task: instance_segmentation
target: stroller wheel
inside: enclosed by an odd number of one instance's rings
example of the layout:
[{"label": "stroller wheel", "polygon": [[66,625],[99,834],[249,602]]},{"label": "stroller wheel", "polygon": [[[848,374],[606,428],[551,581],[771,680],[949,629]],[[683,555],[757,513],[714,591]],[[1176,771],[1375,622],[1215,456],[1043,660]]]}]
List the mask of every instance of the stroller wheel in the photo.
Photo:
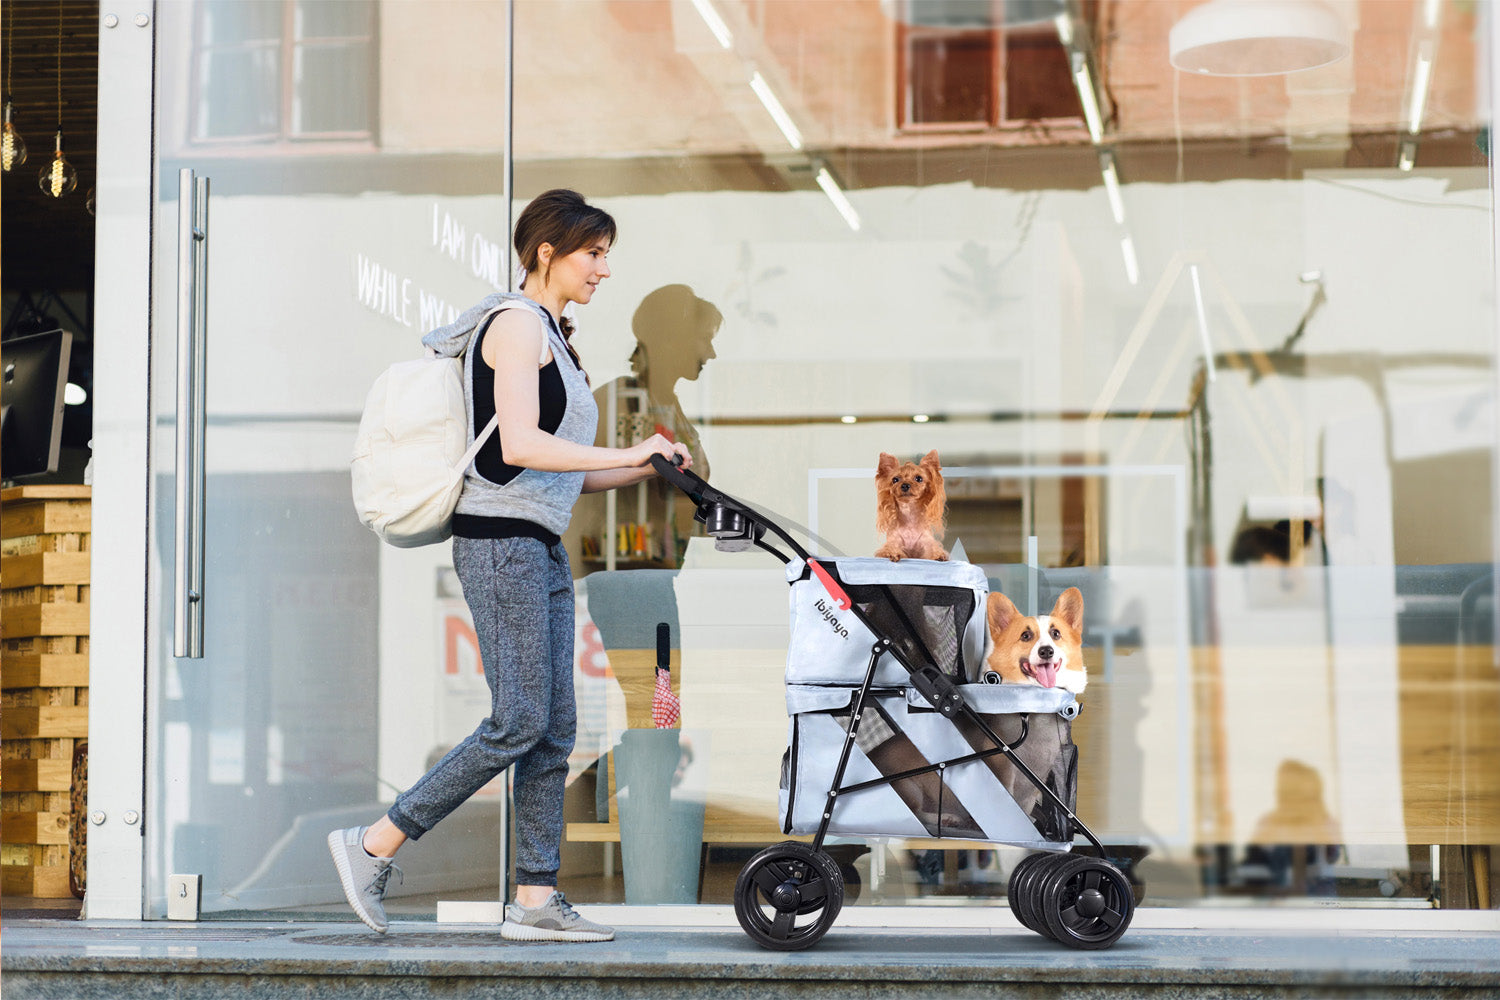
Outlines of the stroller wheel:
[{"label": "stroller wheel", "polygon": [[1068,854],[1045,853],[1036,856],[1040,859],[1031,865],[1016,878],[1014,896],[1017,916],[1025,926],[1045,937],[1051,936],[1042,912],[1043,889],[1049,877],[1061,866],[1075,859]]},{"label": "stroller wheel", "polygon": [[1007,891],[1007,901],[1012,913],[1023,925],[1030,928],[1030,924],[1021,916],[1019,886],[1025,873],[1053,856],[1047,853],[1037,852],[1028,855],[1019,861],[1010,874]]},{"label": "stroller wheel", "polygon": [[1076,858],[1052,872],[1042,885],[1040,911],[1052,937],[1070,947],[1081,949],[1100,949],[1109,947],[1123,935],[1133,917],[1134,899],[1131,885],[1127,877],[1110,863],[1098,858]]},{"label": "stroller wheel", "polygon": [[768,949],[789,951],[808,948],[820,940],[835,921],[843,903],[843,881],[838,865],[830,858],[800,842],[787,842],[765,849],[753,857],[742,870],[737,880],[734,896],[736,916],[745,932],[758,944]]}]

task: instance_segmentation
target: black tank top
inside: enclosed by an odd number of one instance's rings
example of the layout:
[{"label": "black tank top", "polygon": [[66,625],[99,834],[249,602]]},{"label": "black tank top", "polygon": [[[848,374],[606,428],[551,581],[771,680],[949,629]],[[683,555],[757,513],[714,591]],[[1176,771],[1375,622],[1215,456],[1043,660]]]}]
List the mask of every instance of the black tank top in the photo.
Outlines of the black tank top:
[{"label": "black tank top", "polygon": [[[562,422],[566,407],[566,391],[558,367],[557,353],[554,349],[552,361],[538,370],[539,429],[554,434]],[[474,421],[472,432],[478,434],[495,415],[494,393],[495,371],[483,358],[482,340],[474,355],[473,378]],[[475,469],[483,478],[498,485],[507,484],[523,471],[522,467],[505,462],[498,430],[482,445],[475,462]],[[481,338],[487,333],[492,317],[478,333]]]}]

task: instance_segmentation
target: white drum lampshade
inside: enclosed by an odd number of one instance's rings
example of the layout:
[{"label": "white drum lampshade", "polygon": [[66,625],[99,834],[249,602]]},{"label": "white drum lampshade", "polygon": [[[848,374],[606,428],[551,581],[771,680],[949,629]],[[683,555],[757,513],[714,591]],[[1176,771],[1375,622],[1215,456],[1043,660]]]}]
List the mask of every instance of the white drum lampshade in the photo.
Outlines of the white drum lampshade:
[{"label": "white drum lampshade", "polygon": [[1350,51],[1350,30],[1340,15],[1319,0],[1212,0],[1187,12],[1169,31],[1170,64],[1184,71],[1215,76],[1259,76],[1283,74],[1325,66],[1345,57]]}]

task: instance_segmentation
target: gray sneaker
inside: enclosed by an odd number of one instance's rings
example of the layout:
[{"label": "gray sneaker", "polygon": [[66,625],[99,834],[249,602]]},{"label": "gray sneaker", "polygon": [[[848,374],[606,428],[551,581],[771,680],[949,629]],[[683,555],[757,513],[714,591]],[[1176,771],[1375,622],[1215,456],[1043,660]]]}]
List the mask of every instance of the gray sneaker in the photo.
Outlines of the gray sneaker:
[{"label": "gray sneaker", "polygon": [[528,908],[512,902],[506,906],[501,931],[501,937],[508,940],[529,941],[599,942],[614,940],[614,929],[588,921],[576,912],[559,891],[555,891],[542,906]]},{"label": "gray sneaker", "polygon": [[362,846],[362,838],[367,826],[333,831],[328,835],[327,842],[347,900],[360,919],[372,929],[380,933],[386,932],[388,924],[383,902],[389,878],[393,871],[401,878],[401,871],[390,858],[380,858],[369,855]]}]

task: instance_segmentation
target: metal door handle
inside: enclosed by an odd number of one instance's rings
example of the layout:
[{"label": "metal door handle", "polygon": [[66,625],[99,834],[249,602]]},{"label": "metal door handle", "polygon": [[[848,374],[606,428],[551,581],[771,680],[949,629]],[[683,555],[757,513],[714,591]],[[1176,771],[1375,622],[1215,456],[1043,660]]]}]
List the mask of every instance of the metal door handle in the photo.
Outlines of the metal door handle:
[{"label": "metal door handle", "polygon": [[174,657],[203,658],[204,558],[206,332],[209,178],[196,178],[193,169],[182,168],[179,177],[177,361],[175,501],[175,602]]}]

